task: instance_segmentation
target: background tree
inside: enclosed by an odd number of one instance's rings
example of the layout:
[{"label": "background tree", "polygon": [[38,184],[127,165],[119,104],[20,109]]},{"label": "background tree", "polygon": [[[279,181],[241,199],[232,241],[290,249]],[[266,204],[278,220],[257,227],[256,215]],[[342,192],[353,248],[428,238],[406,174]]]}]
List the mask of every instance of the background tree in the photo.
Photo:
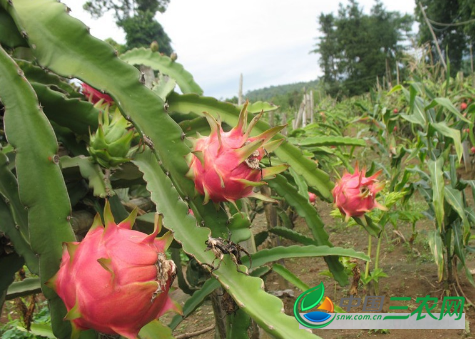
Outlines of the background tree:
[{"label": "background tree", "polygon": [[84,8],[87,11],[95,18],[101,17],[105,13],[109,11],[113,12],[116,19],[116,24],[124,30],[126,34],[126,48],[131,49],[137,47],[148,47],[152,41],[157,41],[159,45],[159,51],[168,55],[172,53],[171,41],[163,28],[154,17],[157,12],[164,13],[170,0],[138,0],[134,1],[126,0],[92,0],[85,3]]},{"label": "background tree", "polygon": [[330,14],[321,14],[319,20],[321,36],[313,52],[320,54],[320,65],[324,73],[323,79],[326,87],[333,96],[337,93],[351,96],[360,94],[372,87],[378,76],[381,80],[383,76],[390,81],[393,76],[395,63],[397,59],[403,51],[405,47],[400,43],[405,40],[410,31],[413,20],[410,15],[402,15],[398,12],[387,12],[381,2],[376,1],[369,16],[363,13],[356,0],[351,0],[347,6],[340,5],[337,18]]},{"label": "background tree", "polygon": [[319,22],[323,35],[320,39],[320,43],[318,44],[316,49],[311,52],[320,53],[320,66],[324,73],[323,79],[326,91],[331,95],[335,95],[339,91],[338,80],[337,62],[341,57],[339,54],[340,49],[338,45],[338,41],[336,33],[336,26],[333,14],[326,14],[322,13],[319,18]]},{"label": "background tree", "polygon": [[[475,47],[475,2],[472,0],[419,0],[422,5],[436,36],[444,58],[449,58],[451,66],[451,71],[452,75],[462,69],[462,65],[464,58],[469,56],[470,44]],[[429,42],[434,47],[432,55],[435,61],[439,61],[439,56],[436,51],[433,38],[428,25],[418,5],[416,8],[416,18],[420,25],[418,37],[420,43],[424,43]]]},{"label": "background tree", "polygon": [[130,49],[138,47],[148,47],[152,41],[157,41],[159,46],[159,51],[168,55],[170,55],[173,51],[170,45],[171,41],[161,25],[153,18],[154,14],[148,10],[144,12],[140,11],[135,16],[127,18],[117,23],[119,26],[123,28],[126,33],[126,43],[127,49]]}]

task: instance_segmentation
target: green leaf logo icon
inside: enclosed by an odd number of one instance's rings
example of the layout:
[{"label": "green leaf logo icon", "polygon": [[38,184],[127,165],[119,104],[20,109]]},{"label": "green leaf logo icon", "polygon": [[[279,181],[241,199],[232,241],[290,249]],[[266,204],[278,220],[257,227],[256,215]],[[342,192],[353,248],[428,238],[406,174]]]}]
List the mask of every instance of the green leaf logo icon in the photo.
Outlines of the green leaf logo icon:
[{"label": "green leaf logo icon", "polygon": [[300,306],[302,311],[306,311],[313,308],[319,304],[322,299],[324,295],[324,286],[322,281],[320,284],[306,291],[305,294],[302,299]]}]

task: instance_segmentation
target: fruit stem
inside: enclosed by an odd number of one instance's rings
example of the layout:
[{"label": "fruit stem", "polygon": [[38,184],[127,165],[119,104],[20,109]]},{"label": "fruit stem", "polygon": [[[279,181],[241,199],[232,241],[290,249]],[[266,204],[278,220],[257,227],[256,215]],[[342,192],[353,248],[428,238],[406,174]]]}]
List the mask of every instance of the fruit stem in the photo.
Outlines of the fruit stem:
[{"label": "fruit stem", "polygon": [[381,236],[378,238],[378,242],[376,252],[375,264],[375,268],[376,270],[379,266],[379,258],[381,243],[382,238]]},{"label": "fruit stem", "polygon": [[[367,254],[370,259],[371,257],[371,253],[372,241],[372,237],[373,236],[369,235],[368,240],[368,254]],[[367,261],[365,271],[365,281],[367,281],[369,274],[369,269],[370,261]]]},{"label": "fruit stem", "polygon": [[[376,252],[375,265],[375,270],[378,269],[379,265],[379,258],[381,243],[382,239],[382,235],[380,234],[378,241]],[[379,293],[379,278],[378,280],[374,282],[374,286],[376,295],[380,294]]]}]

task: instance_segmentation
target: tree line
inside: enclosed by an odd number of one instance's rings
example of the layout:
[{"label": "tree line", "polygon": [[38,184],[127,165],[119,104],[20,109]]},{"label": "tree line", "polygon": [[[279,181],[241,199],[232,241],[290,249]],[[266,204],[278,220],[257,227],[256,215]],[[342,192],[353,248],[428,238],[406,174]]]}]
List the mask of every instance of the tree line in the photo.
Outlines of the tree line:
[{"label": "tree line", "polygon": [[[402,62],[402,56],[411,46],[410,39],[415,37],[418,44],[431,44],[431,62],[438,62],[442,58],[450,61],[451,76],[461,70],[467,73],[471,72],[471,62],[475,45],[475,0],[416,0],[414,16],[386,10],[381,0],[376,0],[369,14],[365,14],[356,0],[349,0],[346,5],[340,3],[338,13],[321,13],[318,18],[319,32],[318,42],[312,52],[319,55],[319,65],[324,75],[320,78],[326,92],[334,97],[352,96],[364,93],[375,85],[376,79],[389,84],[394,84],[398,75],[403,79],[406,71]],[[153,40],[158,42],[160,52],[170,55],[173,51],[170,38],[155,17],[157,12],[165,12],[170,0],[88,0],[83,7],[94,17],[99,17],[109,11],[113,12],[117,24],[126,34],[126,45],[121,45],[109,40],[120,53],[136,47],[148,47]],[[293,106],[300,88],[278,88],[266,90],[267,99],[279,100],[279,96],[287,96],[280,101],[285,106]],[[419,30],[416,35],[412,32],[415,22],[419,23]],[[437,53],[436,44],[440,46],[441,56]],[[419,3],[424,9],[427,19],[423,15]],[[255,96],[262,100],[262,92]]]},{"label": "tree line", "polygon": [[[323,73],[322,78],[326,92],[333,96],[352,96],[364,93],[374,86],[377,78],[393,85],[399,70],[404,77],[405,69],[400,57],[411,47],[410,40],[413,36],[412,29],[415,19],[419,24],[420,30],[415,36],[417,44],[428,44],[432,46],[429,56],[434,63],[440,61],[440,56],[437,52],[436,43],[440,46],[444,60],[449,59],[451,66],[451,76],[461,70],[467,72],[472,71],[468,66],[473,55],[472,51],[475,46],[475,0],[419,0],[415,4],[415,16],[386,10],[380,0],[376,1],[369,14],[364,14],[356,0],[350,0],[346,6],[340,3],[338,13],[321,14],[318,19],[320,36],[313,52],[319,54],[319,65]],[[427,17],[425,18],[419,6],[419,1],[424,9]],[[432,34],[431,27],[436,37]]]},{"label": "tree line", "polygon": [[396,70],[396,64],[407,47],[404,43],[409,38],[413,22],[412,15],[402,15],[398,12],[387,12],[380,1],[376,1],[369,14],[364,14],[356,0],[350,0],[347,6],[340,4],[337,16],[332,13],[326,14],[322,13],[318,19],[321,35],[315,49],[311,52],[320,54],[319,62],[323,75],[322,79],[324,83],[326,91],[333,96],[350,96],[362,94],[374,85],[377,77],[381,78],[385,77],[387,81],[391,82],[395,76]]}]

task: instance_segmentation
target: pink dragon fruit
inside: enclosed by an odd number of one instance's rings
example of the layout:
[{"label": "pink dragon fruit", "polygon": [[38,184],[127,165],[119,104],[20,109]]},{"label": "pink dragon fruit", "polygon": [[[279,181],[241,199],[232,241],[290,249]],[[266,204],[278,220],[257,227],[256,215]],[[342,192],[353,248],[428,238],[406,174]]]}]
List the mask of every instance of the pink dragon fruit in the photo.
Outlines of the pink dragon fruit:
[{"label": "pink dragon fruit", "polygon": [[97,90],[85,83],[82,83],[82,89],[83,95],[87,97],[89,101],[95,104],[101,100],[106,103],[111,104],[115,101],[107,94],[101,92]]},{"label": "pink dragon fruit", "polygon": [[119,334],[128,338],[137,338],[138,333],[143,326],[170,310],[181,312],[180,307],[169,298],[168,292],[175,276],[176,266],[172,260],[166,260],[164,252],[173,240],[172,232],[167,232],[160,238],[156,238],[161,228],[161,216],[156,214],[154,233],[148,235],[131,229],[136,217],[136,210],[128,218],[117,225],[113,219],[109,204],[106,203],[104,214],[105,229],[98,213],[91,228],[82,242],[65,243],[61,265],[56,275],[48,281],[47,285],[54,289],[64,302],[68,311],[64,320],[71,320],[73,328],[73,336],[77,336],[80,330],[93,329],[105,334],[115,335]]},{"label": "pink dragon fruit", "polygon": [[317,197],[316,194],[312,193],[313,192],[308,192],[309,198],[310,203],[315,203]]},{"label": "pink dragon fruit", "polygon": [[360,217],[374,208],[378,208],[382,210],[386,210],[386,208],[378,203],[375,199],[376,194],[384,188],[384,183],[378,182],[377,178],[381,172],[381,170],[370,177],[365,177],[366,170],[363,168],[360,172],[356,164],[354,173],[352,174],[345,172],[332,191],[335,206],[339,208],[340,212],[345,215],[345,220],[348,221],[352,217]]},{"label": "pink dragon fruit", "polygon": [[252,191],[254,187],[266,184],[262,179],[271,178],[288,168],[286,164],[260,169],[260,162],[266,151],[270,152],[279,146],[283,140],[270,141],[284,126],[277,126],[270,129],[257,136],[249,137],[252,130],[264,112],[254,117],[247,128],[247,101],[240,113],[238,124],[228,132],[224,132],[220,124],[212,116],[205,112],[204,113],[211,127],[211,132],[209,136],[200,138],[195,140],[192,154],[189,160],[190,170],[187,175],[194,180],[195,187],[200,194],[205,196],[204,204],[210,200],[216,203],[229,201],[233,203],[240,198],[253,197],[268,201],[274,200]]}]

